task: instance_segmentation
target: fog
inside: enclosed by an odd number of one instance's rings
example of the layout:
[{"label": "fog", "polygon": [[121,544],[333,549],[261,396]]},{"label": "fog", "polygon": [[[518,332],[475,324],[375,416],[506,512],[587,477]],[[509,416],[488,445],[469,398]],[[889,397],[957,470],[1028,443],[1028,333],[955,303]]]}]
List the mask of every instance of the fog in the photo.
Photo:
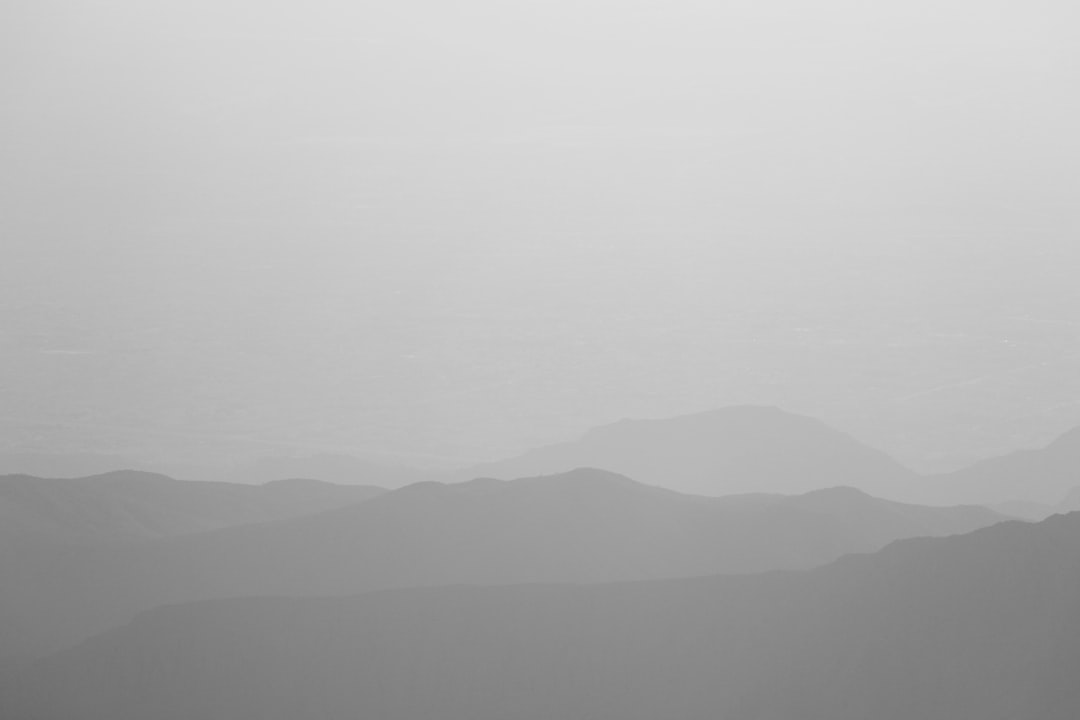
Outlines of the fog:
[{"label": "fog", "polygon": [[921,468],[945,467],[1046,440],[1080,421],[1075,280],[1080,109],[1077,10],[1065,2],[670,1],[244,2],[231,0],[70,2],[8,2],[0,12],[0,184],[0,333],[4,450],[117,453],[151,462],[223,463],[261,455],[344,453],[409,464],[446,465],[494,459],[624,417],[659,417],[740,402],[771,402],[826,418]]}]

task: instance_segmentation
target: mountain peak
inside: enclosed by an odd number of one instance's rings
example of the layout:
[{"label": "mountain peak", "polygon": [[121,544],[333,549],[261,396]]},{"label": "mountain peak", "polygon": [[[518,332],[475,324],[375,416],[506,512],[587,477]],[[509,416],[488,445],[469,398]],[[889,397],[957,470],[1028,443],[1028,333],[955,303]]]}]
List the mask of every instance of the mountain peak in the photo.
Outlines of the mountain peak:
[{"label": "mountain peak", "polygon": [[629,489],[646,487],[644,485],[622,474],[595,467],[579,467],[565,472],[534,476],[515,480],[514,484],[541,486],[563,490],[608,490],[625,491]]},{"label": "mountain peak", "polygon": [[1046,446],[1046,450],[1055,454],[1080,455],[1080,426],[1077,426],[1067,431],[1059,436]]},{"label": "mountain peak", "polygon": [[411,483],[388,494],[394,496],[452,497],[473,494],[480,494],[499,490],[506,486],[506,481],[499,479],[487,477],[479,477],[471,480],[459,482],[445,482],[434,480],[425,480]]},{"label": "mountain peak", "polygon": [[835,510],[871,506],[878,503],[890,503],[892,502],[875,497],[859,489],[849,486],[836,486],[812,491],[796,496],[792,496],[787,499],[788,504],[804,509],[823,510]]},{"label": "mountain peak", "polygon": [[74,479],[80,482],[123,483],[135,482],[163,484],[181,482],[174,478],[160,473],[128,469],[121,469]]},{"label": "mountain peak", "polygon": [[759,405],[735,405],[667,418],[625,418],[614,423],[597,427],[586,432],[582,439],[632,435],[638,432],[653,432],[660,430],[671,432],[685,432],[698,430],[710,432],[722,431],[775,430],[780,423],[786,426],[797,425],[822,428],[828,427],[816,419],[790,412],[775,406]]},{"label": "mountain peak", "polygon": [[825,488],[815,490],[805,493],[798,497],[805,498],[842,499],[852,500],[875,499],[871,495],[858,488],[844,485]]},{"label": "mountain peak", "polygon": [[556,474],[583,467],[604,468],[647,485],[663,487],[680,492],[713,496],[753,492],[794,494],[836,485],[854,485],[878,494],[889,494],[891,489],[911,479],[914,474],[883,453],[818,420],[770,406],[740,405],[664,419],[625,420],[591,430],[577,440],[540,448],[511,459],[474,468],[473,473],[509,479]]},{"label": "mountain peak", "polygon": [[270,480],[260,484],[264,487],[271,488],[321,488],[329,486],[337,486],[337,484],[323,480],[311,478],[285,478],[281,479]]},{"label": "mountain peak", "polygon": [[468,481],[448,483],[430,480],[413,483],[391,493],[395,496],[416,495],[431,497],[456,497],[466,495],[475,495],[498,491],[528,488],[541,488],[556,491],[573,491],[587,488],[593,490],[621,490],[642,486],[641,484],[619,473],[592,467],[580,467],[568,471],[506,480],[489,477],[478,477]]}]

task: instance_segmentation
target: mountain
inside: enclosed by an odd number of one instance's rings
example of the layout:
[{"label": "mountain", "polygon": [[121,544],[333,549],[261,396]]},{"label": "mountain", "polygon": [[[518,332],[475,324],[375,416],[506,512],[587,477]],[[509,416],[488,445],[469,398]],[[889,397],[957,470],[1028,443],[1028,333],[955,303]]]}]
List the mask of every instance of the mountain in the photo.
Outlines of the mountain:
[{"label": "mountain", "polygon": [[712,495],[755,492],[797,493],[839,485],[855,486],[875,494],[892,495],[918,477],[882,452],[869,447],[819,421],[771,407],[735,406],[667,419],[626,420],[591,430],[578,440],[533,450],[515,458],[471,468],[470,474],[505,478],[561,472],[581,466],[601,467],[649,483],[684,492]]},{"label": "mountain", "polygon": [[1080,510],[1080,487],[1076,487],[1068,493],[1057,507],[1060,513],[1074,512]]},{"label": "mountain", "polygon": [[88,453],[54,453],[6,452],[0,454],[0,475],[25,475],[52,478],[75,478],[102,474],[125,468],[137,468],[139,464],[131,459],[115,455]]},{"label": "mountain", "polygon": [[347,455],[322,454],[298,457],[263,457],[221,473],[230,482],[258,483],[291,478],[313,478],[342,485],[358,484],[375,485],[382,487],[398,487],[431,479],[435,473],[405,467],[386,465]]},{"label": "mountain", "polygon": [[343,486],[312,480],[288,480],[256,486],[227,483],[179,481],[163,475],[133,471],[118,471],[90,477],[61,479],[14,475],[0,476],[0,540],[107,541],[141,539],[195,533],[243,524],[295,517],[370,499],[385,491],[380,488],[365,486]]},{"label": "mountain", "polygon": [[560,475],[507,481],[483,479],[461,484],[419,483],[356,505],[289,520],[230,528],[208,533],[112,546],[0,548],[0,645],[22,656],[38,656],[127,621],[137,613],[158,605],[214,598],[269,595],[301,596],[340,595],[383,589],[439,585],[625,581],[814,567],[848,553],[873,551],[900,537],[963,533],[1004,519],[983,507],[925,508],[878,500],[853,489],[837,488],[794,497],[760,495],[720,498],[690,496],[644,485],[608,471],[580,469]]},{"label": "mountain", "polygon": [[928,477],[922,484],[931,488],[939,501],[953,503],[976,502],[982,504],[1000,503],[1017,500],[1054,505],[1080,484],[1080,426],[1061,436],[1044,448],[1022,450],[1001,457],[988,459],[952,473]]},{"label": "mountain", "polygon": [[9,696],[8,716],[44,720],[210,720],[290,720],[301,717],[401,720],[656,720],[867,720],[1018,720],[1071,720],[1080,714],[1080,513],[1031,524],[1010,522],[958,537],[897,542],[875,555],[849,556],[816,571],[585,586],[554,585],[433,588],[318,599],[263,598],[208,602],[154,609],[122,628],[40,662],[25,673]]},{"label": "mountain", "polygon": [[1053,505],[1019,500],[1015,500],[986,505],[995,511],[1011,517],[1032,521],[1041,521],[1054,514],[1071,511],[1078,508],[1067,509]]}]

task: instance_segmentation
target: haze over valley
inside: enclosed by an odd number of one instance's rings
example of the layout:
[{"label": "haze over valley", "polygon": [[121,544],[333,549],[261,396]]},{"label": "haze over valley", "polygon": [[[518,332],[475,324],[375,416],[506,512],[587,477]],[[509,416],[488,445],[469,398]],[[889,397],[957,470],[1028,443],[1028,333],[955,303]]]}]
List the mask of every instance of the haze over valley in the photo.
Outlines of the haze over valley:
[{"label": "haze over valley", "polygon": [[1076,720],[1080,713],[1080,134],[1080,10],[1061,0],[262,0],[15,0],[0,9],[0,720]]},{"label": "haze over valley", "polygon": [[0,268],[0,451],[120,455],[142,468],[177,476],[223,479],[231,467],[266,457],[344,454],[388,464],[459,467],[508,457],[625,418],[664,418],[736,404],[771,404],[818,417],[923,471],[952,470],[1007,451],[1044,445],[1080,422],[1077,208],[1077,13],[1063,1],[793,2],[490,2],[296,2],[112,0],[94,8],[73,0],[48,0],[4,8],[6,106],[0,136],[4,262]]}]

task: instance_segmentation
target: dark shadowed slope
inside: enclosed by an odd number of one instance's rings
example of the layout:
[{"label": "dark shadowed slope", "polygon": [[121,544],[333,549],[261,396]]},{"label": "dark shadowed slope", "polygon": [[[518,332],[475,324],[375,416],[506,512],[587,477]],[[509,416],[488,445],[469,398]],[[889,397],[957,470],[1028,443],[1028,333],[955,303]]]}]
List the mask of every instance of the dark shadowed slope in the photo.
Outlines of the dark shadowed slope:
[{"label": "dark shadowed slope", "polygon": [[0,542],[35,540],[75,542],[144,539],[201,532],[256,522],[264,522],[306,515],[370,499],[386,491],[373,486],[343,486],[311,480],[292,480],[268,483],[260,486],[220,483],[179,481],[163,475],[132,471],[119,471],[96,476],[71,479],[51,479],[18,475],[0,477]]},{"label": "dark shadowed slope", "polygon": [[850,489],[825,490],[799,497],[767,496],[708,498],[684,495],[640,484],[611,472],[583,469],[560,475],[507,482],[489,479],[460,484],[420,483],[360,504],[304,518],[110,548],[32,548],[0,554],[0,601],[2,641],[26,655],[53,650],[128,620],[136,613],[161,604],[232,596],[349,594],[369,590],[462,583],[589,582],[648,579],[814,567],[846,553],[873,551],[897,538],[965,532],[1000,521],[1003,517],[982,508],[923,508],[882,501]]},{"label": "dark shadowed slope", "polygon": [[409,590],[335,599],[250,599],[158,608],[126,626],[38,664],[24,678],[9,715],[38,720],[293,720],[297,718],[407,720],[717,720],[1075,720],[1080,708],[1080,515],[1055,516],[1040,524],[1006,523],[961,537],[898,542],[876,555],[853,556],[816,571],[593,586],[530,586]]},{"label": "dark shadowed slope", "polygon": [[506,478],[560,472],[583,466],[602,467],[643,481],[681,491],[709,495],[754,492],[798,493],[842,484],[857,487],[876,494],[889,494],[917,476],[887,456],[816,420],[769,407],[738,406],[662,420],[626,420],[592,430],[578,440],[531,451],[519,457],[474,468],[472,474]]}]

